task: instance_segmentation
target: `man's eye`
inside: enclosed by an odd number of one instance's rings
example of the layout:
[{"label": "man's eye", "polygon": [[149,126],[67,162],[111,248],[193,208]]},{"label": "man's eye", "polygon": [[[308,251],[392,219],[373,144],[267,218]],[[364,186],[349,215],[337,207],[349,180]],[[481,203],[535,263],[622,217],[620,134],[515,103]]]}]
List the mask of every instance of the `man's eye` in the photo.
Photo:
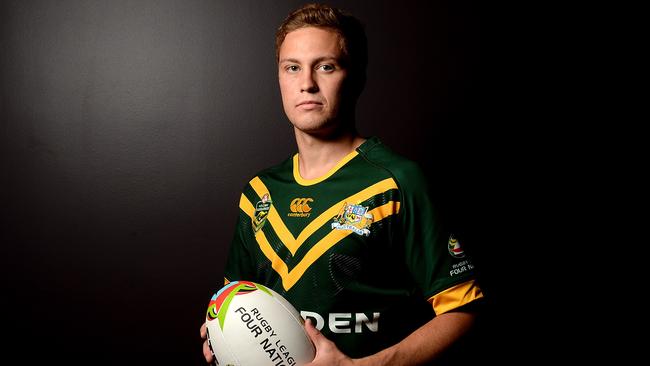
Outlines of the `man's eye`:
[{"label": "man's eye", "polygon": [[328,72],[334,71],[334,69],[335,69],[333,65],[325,64],[323,65],[321,65],[317,68],[320,70]]},{"label": "man's eye", "polygon": [[299,71],[299,67],[296,65],[291,65],[286,67],[286,71],[291,72],[289,73],[294,73]]}]

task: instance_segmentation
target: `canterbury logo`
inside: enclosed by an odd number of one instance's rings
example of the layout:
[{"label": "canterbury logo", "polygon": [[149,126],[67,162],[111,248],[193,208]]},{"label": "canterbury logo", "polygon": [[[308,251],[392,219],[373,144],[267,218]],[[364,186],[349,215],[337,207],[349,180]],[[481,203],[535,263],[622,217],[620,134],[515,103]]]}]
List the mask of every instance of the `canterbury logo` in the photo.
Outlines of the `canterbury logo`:
[{"label": "canterbury logo", "polygon": [[315,201],[311,198],[296,198],[291,202],[290,207],[290,211],[293,213],[298,213],[300,214],[305,213],[309,213],[312,209],[309,205],[309,203]]}]

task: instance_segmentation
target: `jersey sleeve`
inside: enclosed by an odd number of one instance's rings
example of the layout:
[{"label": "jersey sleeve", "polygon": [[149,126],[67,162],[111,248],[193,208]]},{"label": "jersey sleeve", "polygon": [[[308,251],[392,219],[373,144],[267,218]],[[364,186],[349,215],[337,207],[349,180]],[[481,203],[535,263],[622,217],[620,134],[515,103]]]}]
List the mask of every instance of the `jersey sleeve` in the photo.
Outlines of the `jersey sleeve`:
[{"label": "jersey sleeve", "polygon": [[415,281],[422,291],[424,296],[432,305],[437,315],[462,306],[483,296],[481,291],[474,279],[474,266],[457,239],[453,234],[443,227],[440,218],[433,205],[428,183],[420,168],[412,162],[398,179],[402,202],[401,229],[403,233],[405,256],[406,263]]},{"label": "jersey sleeve", "polygon": [[250,217],[240,203],[239,215],[231,244],[229,250],[224,272],[224,279],[226,283],[237,280],[244,280],[255,281],[255,267],[250,248],[251,240],[253,240],[254,236]]}]

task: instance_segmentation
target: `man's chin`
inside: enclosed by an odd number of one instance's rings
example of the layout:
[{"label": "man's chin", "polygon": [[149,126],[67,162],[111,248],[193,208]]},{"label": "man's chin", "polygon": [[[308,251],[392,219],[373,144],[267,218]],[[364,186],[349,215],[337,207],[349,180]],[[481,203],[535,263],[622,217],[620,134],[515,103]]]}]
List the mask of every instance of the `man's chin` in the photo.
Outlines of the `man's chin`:
[{"label": "man's chin", "polygon": [[294,128],[297,133],[308,135],[322,140],[328,140],[335,139],[348,132],[349,132],[349,128],[331,122],[317,125],[312,124],[308,125],[298,125],[294,124]]},{"label": "man's chin", "polygon": [[332,125],[333,124],[326,120],[313,120],[309,121],[301,121],[296,123],[292,122],[294,128],[304,133],[311,134],[317,134],[326,133],[329,131],[333,130]]}]

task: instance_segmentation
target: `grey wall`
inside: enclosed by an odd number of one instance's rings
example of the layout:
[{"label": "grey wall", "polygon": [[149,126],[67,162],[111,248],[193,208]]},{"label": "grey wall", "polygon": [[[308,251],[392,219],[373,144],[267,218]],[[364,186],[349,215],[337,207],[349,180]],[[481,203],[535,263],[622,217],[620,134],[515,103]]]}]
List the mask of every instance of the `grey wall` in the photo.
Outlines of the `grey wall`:
[{"label": "grey wall", "polygon": [[[1,1],[0,76],[2,239],[3,326],[9,336],[8,348],[34,347],[58,353],[66,360],[94,352],[102,359],[123,364],[143,360],[145,365],[178,359],[181,364],[202,364],[198,332],[210,294],[221,285],[221,272],[236,213],[240,187],[258,170],[280,161],[296,150],[292,134],[281,108],[274,59],[274,30],[285,15],[302,1]],[[511,60],[499,58],[494,39],[495,19],[486,16],[488,11],[469,1],[330,1],[356,14],[366,25],[369,37],[370,58],[368,84],[358,106],[358,124],[363,135],[377,135],[396,150],[422,163],[440,194],[440,203],[468,237],[484,270],[486,286],[499,298],[502,269],[491,252],[498,244],[496,227],[510,220],[508,190],[518,182],[502,177],[509,172],[506,151],[514,147],[501,133],[511,126],[499,109],[511,95],[498,73]],[[495,340],[486,347],[503,359],[504,348]],[[21,354],[31,362],[47,352]]]}]

